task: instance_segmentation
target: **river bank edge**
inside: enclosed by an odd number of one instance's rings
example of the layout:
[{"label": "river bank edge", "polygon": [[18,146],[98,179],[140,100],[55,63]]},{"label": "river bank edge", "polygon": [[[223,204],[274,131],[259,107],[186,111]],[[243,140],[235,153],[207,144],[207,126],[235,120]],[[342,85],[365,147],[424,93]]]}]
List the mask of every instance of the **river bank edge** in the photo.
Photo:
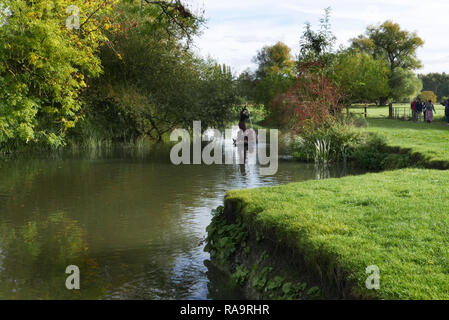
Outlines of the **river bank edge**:
[{"label": "river bank edge", "polygon": [[[213,210],[213,219],[207,230],[208,234],[205,251],[209,252],[211,256],[211,263],[229,277],[232,284],[241,288],[248,299],[271,299],[275,300],[284,299],[290,300],[305,299],[377,299],[381,298],[373,291],[361,290],[349,279],[350,271],[342,269],[332,261],[326,266],[326,257],[318,264],[313,261],[307,261],[302,253],[293,245],[285,241],[286,237],[278,237],[275,232],[266,226],[262,226],[254,219],[250,219],[248,214],[242,214],[243,208],[249,204],[228,192],[225,197],[223,206]],[[449,161],[436,161],[427,156],[408,148],[403,148],[395,146],[386,146],[378,152],[389,154],[377,165],[382,170],[373,170],[369,172],[382,175],[385,170],[397,170],[405,168],[412,168],[420,170],[449,170]],[[352,165],[358,166],[354,161]]]}]

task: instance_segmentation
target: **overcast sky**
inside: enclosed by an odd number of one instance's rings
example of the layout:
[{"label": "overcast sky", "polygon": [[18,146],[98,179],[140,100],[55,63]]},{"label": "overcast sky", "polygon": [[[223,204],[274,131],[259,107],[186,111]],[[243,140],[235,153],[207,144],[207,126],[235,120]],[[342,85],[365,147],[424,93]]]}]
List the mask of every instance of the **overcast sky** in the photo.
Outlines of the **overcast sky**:
[{"label": "overcast sky", "polygon": [[202,35],[196,42],[198,49],[203,56],[210,56],[233,67],[234,71],[239,72],[247,68],[255,68],[252,59],[258,50],[266,45],[273,45],[278,41],[282,41],[292,48],[294,54],[298,53],[299,39],[305,22],[310,22],[315,30],[326,7],[332,7],[331,22],[333,31],[337,38],[337,46],[341,44],[347,47],[349,39],[363,33],[369,24],[377,24],[389,19],[400,24],[405,29],[409,31],[416,31],[425,42],[424,47],[418,50],[418,56],[425,66],[418,73],[439,72],[449,72],[449,0],[443,0],[323,0],[189,0],[193,7],[204,9],[207,22]]}]

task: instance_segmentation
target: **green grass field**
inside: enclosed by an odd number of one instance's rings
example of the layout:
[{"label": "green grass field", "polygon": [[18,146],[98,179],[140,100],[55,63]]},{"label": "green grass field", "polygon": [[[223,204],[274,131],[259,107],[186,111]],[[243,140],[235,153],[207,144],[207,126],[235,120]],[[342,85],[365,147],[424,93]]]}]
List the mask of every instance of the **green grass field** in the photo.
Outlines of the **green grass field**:
[{"label": "green grass field", "polygon": [[361,129],[370,132],[375,132],[382,135],[387,138],[387,143],[392,146],[411,149],[414,152],[420,153],[427,157],[429,161],[449,161],[449,127],[444,121],[436,121],[430,124],[424,123],[415,123],[411,121],[407,121],[383,119],[368,119],[368,124],[367,128]]},{"label": "green grass field", "polygon": [[[427,157],[429,161],[449,161],[449,127],[444,120],[444,107],[440,105],[435,104],[436,112],[433,123],[429,124],[425,123],[392,119],[388,119],[388,107],[368,107],[368,116],[367,120],[368,124],[367,128],[361,129],[370,132],[375,132],[386,137],[387,141],[390,146],[405,148],[422,154]],[[350,109],[352,113],[361,116],[360,112],[364,112],[363,108],[355,107]],[[408,104],[400,105],[395,104],[394,107],[404,107],[408,108]]]},{"label": "green grass field", "polygon": [[[410,149],[414,152],[420,153],[427,157],[429,161],[449,161],[449,127],[444,120],[444,106],[435,103],[436,112],[433,123],[429,124],[421,122],[417,123],[410,121],[392,119],[388,119],[388,106],[379,107],[373,106],[368,106],[367,111],[368,116],[367,119],[368,124],[367,128],[361,129],[370,132],[375,132],[385,137],[390,146]],[[362,106],[353,106],[349,111],[357,117],[363,117],[364,109]],[[394,104],[393,107],[409,108],[409,104]]]},{"label": "green grass field", "polygon": [[[372,118],[379,119],[388,118],[389,114],[389,110],[388,106],[383,106],[367,105],[367,114],[368,118]],[[354,105],[349,109],[351,114],[358,116],[364,116],[364,105]],[[443,118],[444,114],[444,106],[438,103],[435,103],[435,108],[437,113],[435,115],[435,120],[437,121]],[[410,108],[410,104],[393,104],[393,107],[405,108],[407,112]],[[402,115],[402,109],[401,112]]]},{"label": "green grass field", "polygon": [[[303,255],[313,271],[320,274],[331,282],[338,278],[334,270],[342,269],[354,284],[353,291],[358,297],[388,299],[449,299],[449,200],[449,171],[407,169],[394,171],[335,179],[295,183],[277,187],[230,191],[226,201],[239,201],[243,208],[240,213],[246,222],[263,232],[270,234],[273,240],[292,246]],[[368,290],[364,284],[368,276],[365,271],[371,264],[380,268],[380,290]]]}]

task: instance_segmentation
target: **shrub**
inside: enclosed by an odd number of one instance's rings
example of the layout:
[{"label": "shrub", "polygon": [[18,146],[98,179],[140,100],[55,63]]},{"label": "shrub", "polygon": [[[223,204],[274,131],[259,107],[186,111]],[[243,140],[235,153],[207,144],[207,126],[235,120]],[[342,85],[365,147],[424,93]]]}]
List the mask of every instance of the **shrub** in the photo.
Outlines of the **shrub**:
[{"label": "shrub", "polygon": [[393,154],[388,154],[384,160],[383,159],[382,165],[383,169],[398,169],[410,167],[412,166],[411,159],[410,155],[408,153],[402,154],[401,153],[397,154],[391,153]]},{"label": "shrub", "polygon": [[298,77],[285,93],[279,95],[273,100],[271,112],[273,117],[277,118],[281,126],[291,129],[294,133],[301,133],[306,127],[317,127],[325,125],[328,120],[333,118],[341,113],[342,107],[341,102],[343,97],[341,91],[321,72],[314,71],[314,67],[320,66],[311,62],[310,65],[306,65],[302,66]]},{"label": "shrub", "polygon": [[357,166],[363,169],[372,170],[382,170],[384,166],[386,157],[388,157],[387,146],[385,139],[379,135],[370,133],[364,139],[361,145],[354,149],[351,155],[351,159],[355,162]]},{"label": "shrub", "polygon": [[359,132],[351,125],[346,123],[342,123],[336,120],[328,120],[324,125],[316,128],[310,127],[304,129],[301,134],[300,138],[295,147],[294,157],[302,161],[314,161],[320,163],[327,163],[331,162],[344,161],[348,160],[357,145],[361,143],[362,138]]},{"label": "shrub", "polygon": [[422,91],[420,95],[419,96],[420,99],[424,101],[428,101],[431,100],[433,104],[437,102],[437,98],[436,94],[432,91]]}]

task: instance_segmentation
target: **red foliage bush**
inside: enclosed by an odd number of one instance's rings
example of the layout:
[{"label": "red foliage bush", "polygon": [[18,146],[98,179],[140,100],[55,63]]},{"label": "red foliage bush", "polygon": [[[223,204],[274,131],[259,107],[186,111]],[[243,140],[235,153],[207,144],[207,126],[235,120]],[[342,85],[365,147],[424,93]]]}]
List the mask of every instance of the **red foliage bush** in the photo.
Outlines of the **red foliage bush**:
[{"label": "red foliage bush", "polygon": [[342,92],[328,79],[322,71],[322,66],[317,62],[305,64],[301,68],[300,73],[295,81],[286,92],[279,95],[272,101],[272,113],[281,126],[286,127],[297,133],[301,132],[306,127],[316,127],[325,123],[329,118],[333,118],[341,113],[342,107],[341,103],[343,96]]}]

